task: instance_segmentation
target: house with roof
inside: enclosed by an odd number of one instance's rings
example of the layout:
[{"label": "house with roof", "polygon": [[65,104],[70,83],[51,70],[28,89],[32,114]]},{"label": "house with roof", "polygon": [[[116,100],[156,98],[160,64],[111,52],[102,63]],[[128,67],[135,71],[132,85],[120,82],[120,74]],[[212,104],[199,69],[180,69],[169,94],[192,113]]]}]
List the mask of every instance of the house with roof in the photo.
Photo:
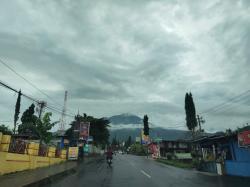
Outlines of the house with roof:
[{"label": "house with roof", "polygon": [[219,133],[211,135],[196,138],[192,141],[196,157],[200,159],[200,170],[209,172],[216,173],[223,175],[232,175],[239,176],[250,177],[250,131],[247,127],[239,130],[237,132],[223,133]]}]

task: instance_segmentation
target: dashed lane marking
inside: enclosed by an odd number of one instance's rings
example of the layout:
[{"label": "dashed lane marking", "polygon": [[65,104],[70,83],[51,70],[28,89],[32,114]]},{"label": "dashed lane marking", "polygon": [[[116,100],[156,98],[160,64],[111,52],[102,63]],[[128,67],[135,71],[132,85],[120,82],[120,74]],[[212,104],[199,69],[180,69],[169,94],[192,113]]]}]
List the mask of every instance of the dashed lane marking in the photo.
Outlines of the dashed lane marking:
[{"label": "dashed lane marking", "polygon": [[146,171],[141,170],[141,173],[148,177],[149,178],[151,178],[151,176],[145,172]]}]

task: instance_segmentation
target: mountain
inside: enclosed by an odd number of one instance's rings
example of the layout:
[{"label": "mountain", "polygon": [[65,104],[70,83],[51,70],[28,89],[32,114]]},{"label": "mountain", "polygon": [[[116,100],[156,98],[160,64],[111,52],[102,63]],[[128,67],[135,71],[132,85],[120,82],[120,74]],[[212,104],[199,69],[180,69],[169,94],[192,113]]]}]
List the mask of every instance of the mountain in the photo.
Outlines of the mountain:
[{"label": "mountain", "polygon": [[[155,127],[150,129],[150,138],[155,139],[153,138],[160,137],[164,139],[162,140],[187,140],[191,139],[191,134],[189,131],[179,130],[170,129],[166,129],[159,127]],[[122,129],[114,129],[110,130],[110,140],[111,140],[115,137],[120,141],[124,141],[128,139],[129,136],[131,136],[134,142],[136,137],[140,137],[141,133],[141,128],[124,128]]]},{"label": "mountain", "polygon": [[[143,119],[133,114],[131,114],[125,113],[127,114],[122,114],[113,116],[109,118],[108,118],[110,122],[110,129],[109,127],[110,133],[110,140],[112,140],[115,136],[118,140],[123,141],[125,141],[130,135],[135,142],[135,138],[140,136],[141,134],[141,130],[143,127]],[[163,139],[168,140],[189,139],[190,139],[191,135],[192,134],[188,131],[173,129],[166,129],[161,127],[157,127],[153,124],[149,122],[150,130],[150,138],[162,137]]]},{"label": "mountain", "polygon": [[113,116],[109,118],[109,122],[110,120],[111,124],[116,125],[125,124],[123,125],[130,124],[142,124],[142,120],[141,118],[137,116],[132,114],[126,113],[127,114],[122,114]]}]

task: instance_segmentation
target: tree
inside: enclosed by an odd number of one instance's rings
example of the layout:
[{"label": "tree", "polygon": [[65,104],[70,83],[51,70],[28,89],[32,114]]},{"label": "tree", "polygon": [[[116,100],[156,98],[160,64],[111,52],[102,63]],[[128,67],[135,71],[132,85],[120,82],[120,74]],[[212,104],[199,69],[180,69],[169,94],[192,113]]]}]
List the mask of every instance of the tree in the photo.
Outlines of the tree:
[{"label": "tree", "polygon": [[1,132],[6,135],[12,135],[12,131],[7,127],[9,126],[1,125],[0,126],[0,132]]},{"label": "tree", "polygon": [[132,139],[130,135],[125,143],[125,147],[127,148],[130,147],[132,143]]},{"label": "tree", "polygon": [[105,118],[95,118],[92,116],[87,116],[85,113],[83,116],[79,115],[75,116],[74,122],[73,120],[71,123],[71,127],[68,129],[67,130],[65,134],[66,134],[71,141],[75,140],[79,137],[75,137],[74,134],[74,128],[76,128],[79,124],[81,122],[90,122],[90,124],[89,135],[93,137],[93,143],[97,145],[104,145],[108,144],[109,137],[108,124],[111,122]]},{"label": "tree", "polygon": [[19,118],[20,109],[21,99],[21,89],[18,93],[18,95],[15,107],[14,122],[14,128],[13,132],[15,135],[16,130],[17,122]]},{"label": "tree", "polygon": [[54,125],[58,123],[58,121],[51,123],[51,119],[49,118],[53,115],[52,114],[51,112],[46,112],[48,113],[45,113],[41,121],[40,118],[37,122],[36,129],[37,134],[40,140],[40,143],[44,142],[44,143],[48,144],[50,141],[52,137],[52,133],[50,132],[49,132],[52,128]]},{"label": "tree", "polygon": [[116,135],[112,140],[112,141],[111,145],[114,146],[118,145],[117,144],[117,142]]},{"label": "tree", "polygon": [[145,114],[143,119],[144,129],[144,135],[147,136],[149,135],[149,129],[148,120],[148,116],[146,115]]},{"label": "tree", "polygon": [[52,123],[51,120],[52,113],[48,112],[50,113],[46,112],[42,119],[40,119],[34,114],[35,112],[35,106],[33,103],[23,114],[21,118],[21,122],[22,122],[18,127],[18,133],[20,134],[27,135],[30,137],[40,139],[40,143],[44,142],[44,143],[48,144],[50,141],[52,137],[52,133],[48,131],[50,131],[54,125],[58,123],[58,121]]},{"label": "tree", "polygon": [[18,133],[21,134],[27,135],[31,137],[38,137],[38,135],[36,129],[37,122],[39,119],[38,117],[34,115],[35,111],[35,105],[33,104],[31,104],[29,108],[25,111],[24,112],[21,118],[21,122],[22,122],[18,127]]},{"label": "tree", "polygon": [[195,106],[191,92],[190,94],[186,93],[185,100],[185,104],[186,120],[186,124],[189,130],[192,131],[193,136],[194,136],[194,132],[196,127],[197,127],[197,123],[196,114]]}]

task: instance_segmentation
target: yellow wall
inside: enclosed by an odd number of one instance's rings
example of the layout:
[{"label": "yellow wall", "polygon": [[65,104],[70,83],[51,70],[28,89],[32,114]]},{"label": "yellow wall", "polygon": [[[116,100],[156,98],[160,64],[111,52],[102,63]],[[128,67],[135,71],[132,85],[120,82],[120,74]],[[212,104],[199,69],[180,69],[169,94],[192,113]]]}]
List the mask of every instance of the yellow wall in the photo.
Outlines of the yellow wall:
[{"label": "yellow wall", "polygon": [[43,167],[60,163],[65,161],[65,159],[58,158],[54,158],[44,157],[34,156],[23,154],[19,154],[4,152],[0,152],[0,175],[13,172],[25,170],[30,169],[34,169],[39,167]]}]

